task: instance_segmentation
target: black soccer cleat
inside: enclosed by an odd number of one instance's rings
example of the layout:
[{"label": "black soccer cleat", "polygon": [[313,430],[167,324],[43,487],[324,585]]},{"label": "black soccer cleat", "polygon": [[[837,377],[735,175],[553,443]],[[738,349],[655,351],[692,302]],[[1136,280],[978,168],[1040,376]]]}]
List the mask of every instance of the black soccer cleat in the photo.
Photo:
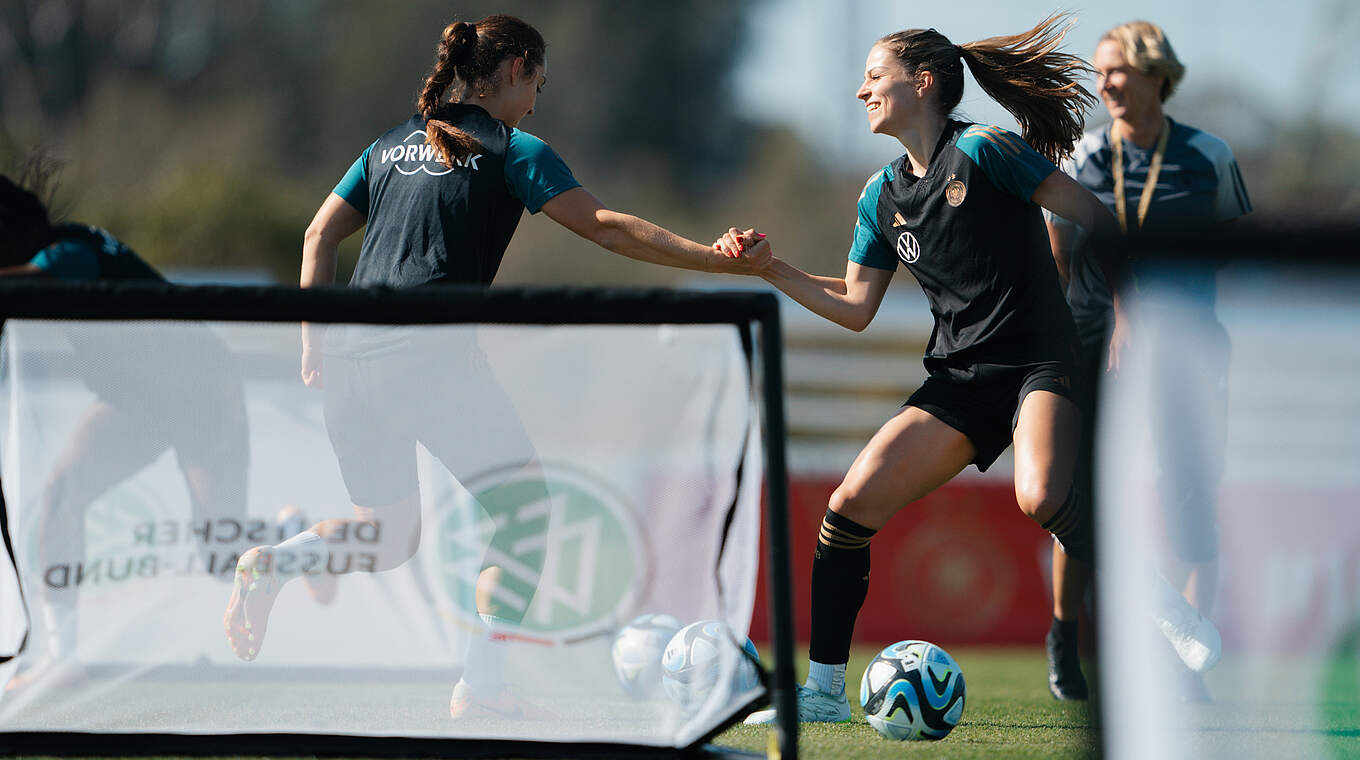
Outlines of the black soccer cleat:
[{"label": "black soccer cleat", "polygon": [[1076,640],[1068,641],[1056,636],[1050,631],[1045,640],[1048,662],[1048,674],[1049,690],[1056,699],[1064,701],[1086,701],[1089,696],[1087,684],[1081,669],[1079,654]]}]

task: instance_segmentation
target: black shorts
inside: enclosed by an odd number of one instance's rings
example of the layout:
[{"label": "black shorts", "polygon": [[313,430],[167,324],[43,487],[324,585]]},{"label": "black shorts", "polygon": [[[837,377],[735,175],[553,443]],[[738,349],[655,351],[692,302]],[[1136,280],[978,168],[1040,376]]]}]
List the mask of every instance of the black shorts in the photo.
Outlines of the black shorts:
[{"label": "black shorts", "polygon": [[359,506],[378,507],[395,503],[419,492],[416,443],[420,443],[458,478],[468,476],[469,456],[480,449],[500,452],[506,461],[526,462],[536,458],[533,445],[513,405],[476,346],[448,340],[415,341],[379,356],[363,358],[325,355],[322,373],[325,393],[324,410],[327,431],[352,503]]},{"label": "black shorts", "polygon": [[920,408],[966,436],[974,446],[976,455],[973,461],[979,471],[985,471],[1012,442],[1021,403],[1029,392],[1039,390],[1050,391],[1072,401],[1084,412],[1085,406],[1080,380],[1069,364],[1064,362],[1044,362],[1019,366],[979,364],[963,368],[952,368],[932,373],[904,405]]}]

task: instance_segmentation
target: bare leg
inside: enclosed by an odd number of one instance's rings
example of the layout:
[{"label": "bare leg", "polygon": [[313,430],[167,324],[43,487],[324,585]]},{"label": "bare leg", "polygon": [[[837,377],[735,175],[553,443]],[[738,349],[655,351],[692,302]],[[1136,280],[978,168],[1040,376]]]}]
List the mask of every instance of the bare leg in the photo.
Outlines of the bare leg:
[{"label": "bare leg", "polygon": [[1055,514],[1067,498],[1074,478],[1080,433],[1080,412],[1070,400],[1049,391],[1037,390],[1029,393],[1022,402],[1014,437],[1016,498],[1022,511],[1041,525]]},{"label": "bare leg", "polygon": [[76,567],[85,561],[85,521],[87,509],[103,494],[155,460],[168,446],[148,435],[132,416],[100,400],[90,408],[55,465],[43,492],[43,511],[40,516],[38,562],[43,574],[37,598],[46,648],[41,658],[9,681],[8,689],[15,690],[51,673],[51,665],[74,662],[77,628],[78,586],[62,580],[76,576]]},{"label": "bare leg", "polygon": [[1058,542],[1054,541],[1052,548],[1052,567],[1053,571],[1052,586],[1054,597],[1053,616],[1062,621],[1074,621],[1078,619],[1083,605],[1090,577],[1090,566],[1085,562],[1069,557]]}]

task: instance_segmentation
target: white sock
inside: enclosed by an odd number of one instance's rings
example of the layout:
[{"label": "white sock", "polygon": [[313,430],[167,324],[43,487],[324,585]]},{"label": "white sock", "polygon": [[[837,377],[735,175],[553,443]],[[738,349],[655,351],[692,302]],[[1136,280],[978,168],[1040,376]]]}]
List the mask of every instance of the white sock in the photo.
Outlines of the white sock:
[{"label": "white sock", "polygon": [[48,654],[54,661],[74,657],[77,639],[77,612],[73,605],[47,601],[42,603],[41,612],[45,629]]},{"label": "white sock", "polygon": [[306,574],[313,575],[325,572],[329,556],[329,551],[325,540],[313,531],[308,530],[300,533],[275,546],[275,571],[279,577],[286,579]]},{"label": "white sock", "polygon": [[483,630],[474,633],[469,645],[462,680],[475,691],[490,691],[500,688],[504,681],[504,666],[510,643],[495,638],[496,631],[503,626],[503,619],[487,614],[480,614],[485,626]]},{"label": "white sock", "polygon": [[820,663],[809,660],[809,681],[815,681],[821,690],[834,695],[838,695],[844,692],[847,663],[833,664]]}]

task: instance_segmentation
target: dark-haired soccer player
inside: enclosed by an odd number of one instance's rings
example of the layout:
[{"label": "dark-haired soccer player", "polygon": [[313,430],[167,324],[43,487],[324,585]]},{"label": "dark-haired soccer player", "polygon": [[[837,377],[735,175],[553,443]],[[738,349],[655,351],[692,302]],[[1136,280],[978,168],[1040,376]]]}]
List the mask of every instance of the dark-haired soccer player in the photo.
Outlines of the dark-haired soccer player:
[{"label": "dark-haired soccer player", "polygon": [[[225,346],[208,329],[190,325],[151,336],[132,330],[111,343],[103,332],[95,336],[86,324],[66,330],[74,350],[76,370],[97,398],[78,426],[45,483],[38,533],[40,567],[73,566],[86,560],[85,512],[103,494],[173,449],[185,483],[195,520],[244,519],[248,458],[247,424],[239,366]],[[159,273],[107,230],[78,224],[53,224],[42,197],[53,167],[35,157],[18,182],[0,174],[0,277],[73,281],[163,281]],[[36,662],[9,682],[14,689],[63,667],[76,668],[78,585],[41,583],[38,596],[46,648]],[[244,547],[227,543],[210,547],[221,558],[204,559],[209,569],[220,562],[229,568]],[[176,374],[167,377],[162,369],[165,355],[176,355]]]},{"label": "dark-haired soccer player", "polygon": [[[1055,51],[1065,32],[1058,15],[1021,34],[956,45],[933,29],[906,30],[882,38],[870,49],[858,98],[864,102],[871,131],[898,138],[907,153],[872,176],[858,201],[858,217],[845,277],[813,276],[777,258],[762,276],[808,309],[850,329],[863,330],[873,319],[895,270],[904,265],[924,288],[936,320],[925,358],[928,379],[868,442],[831,498],[814,554],[809,678],[798,694],[800,721],[844,722],[851,716],[843,685],[854,623],[868,589],[871,539],[897,511],[946,483],[970,463],[984,471],[1013,442],[1015,449],[1015,493],[1022,511],[1058,538],[1075,556],[1090,557],[1089,507],[1072,484],[1083,411],[1076,371],[1076,336],[1049,247],[1040,205],[1095,227],[1115,223],[1095,197],[1053,166],[1081,134],[1083,106],[1092,98],[1074,78],[1084,68],[1077,58]],[[965,64],[982,87],[1025,126],[1024,138],[999,128],[949,119],[962,97]],[[726,250],[745,236],[733,231],[717,243]],[[771,710],[750,715],[748,722],[772,722]]]},{"label": "dark-haired soccer player", "polygon": [[[695,270],[737,274],[753,273],[769,262],[767,245],[725,255],[639,218],[610,210],[579,184],[561,158],[542,140],[519,129],[547,80],[546,44],[537,30],[516,17],[494,14],[475,23],[459,21],[444,28],[436,48],[436,62],[417,101],[417,113],[383,134],[366,149],[322,205],[305,235],[301,281],[303,287],[333,283],[339,242],[367,226],[351,285],[405,288],[447,284],[490,285],[524,211],[541,212],[568,229],[608,250],[642,261]],[[534,467],[532,447],[520,428],[513,409],[472,344],[455,349],[371,330],[329,334],[324,343],[304,326],[302,376],[309,385],[325,384],[327,425],[358,520],[383,522],[381,569],[398,566],[413,554],[419,537],[419,489],[415,476],[415,443],[419,441],[455,473],[467,434],[488,435],[486,427],[471,426],[462,404],[476,403],[476,412],[497,422],[494,432],[503,447],[520,452]],[[483,570],[477,605],[488,625],[455,692],[451,709],[456,716],[484,713],[503,718],[515,712],[516,701],[502,691],[497,674],[500,649],[487,643],[522,618],[528,600],[508,600],[498,579],[503,569],[492,565]],[[278,547],[257,547],[243,558],[225,620],[233,651],[246,660],[257,656],[274,596],[289,577],[276,572]],[[333,519],[284,543],[288,552],[324,556],[327,532],[348,521]],[[400,409],[413,388],[437,389],[424,409]],[[440,378],[456,375],[480,390],[441,393]]]}]

